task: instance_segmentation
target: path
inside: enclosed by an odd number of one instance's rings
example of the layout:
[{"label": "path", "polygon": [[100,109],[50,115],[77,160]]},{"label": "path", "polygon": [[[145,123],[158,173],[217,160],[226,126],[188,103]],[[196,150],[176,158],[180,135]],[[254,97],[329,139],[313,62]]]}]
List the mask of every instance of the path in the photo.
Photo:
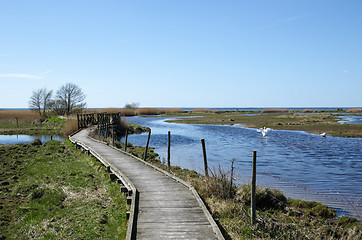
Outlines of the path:
[{"label": "path", "polygon": [[137,188],[139,195],[136,235],[136,239],[223,239],[220,231],[204,206],[190,188],[150,166],[138,159],[123,153],[113,148],[88,137],[88,130],[83,130],[71,137],[76,141],[91,148],[125,175],[133,184]]}]

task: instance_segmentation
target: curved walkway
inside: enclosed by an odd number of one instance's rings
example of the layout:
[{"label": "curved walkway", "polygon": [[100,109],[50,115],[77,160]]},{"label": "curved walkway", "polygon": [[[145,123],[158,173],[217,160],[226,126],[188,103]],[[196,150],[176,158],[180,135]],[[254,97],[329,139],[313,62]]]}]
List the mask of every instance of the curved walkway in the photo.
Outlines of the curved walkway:
[{"label": "curved walkway", "polygon": [[133,157],[103,143],[94,140],[88,137],[88,130],[83,130],[72,136],[73,141],[75,141],[90,148],[123,174],[133,183],[139,193],[138,212],[137,216],[136,239],[224,239],[219,229],[194,189],[187,184],[163,171],[151,166],[138,158]]}]

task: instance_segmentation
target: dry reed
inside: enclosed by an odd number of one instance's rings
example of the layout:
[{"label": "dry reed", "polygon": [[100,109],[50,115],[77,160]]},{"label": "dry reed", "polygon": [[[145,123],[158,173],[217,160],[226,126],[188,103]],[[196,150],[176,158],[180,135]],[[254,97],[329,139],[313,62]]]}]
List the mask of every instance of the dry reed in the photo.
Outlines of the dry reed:
[{"label": "dry reed", "polygon": [[210,109],[204,108],[196,108],[191,111],[194,113],[209,113],[212,111]]},{"label": "dry reed", "polygon": [[179,113],[183,113],[184,111],[183,109],[177,108],[171,108],[169,109],[159,109],[162,114],[166,114]]},{"label": "dry reed", "polygon": [[31,122],[38,119],[42,118],[39,114],[38,112],[29,110],[0,110],[0,120],[12,120],[17,118],[20,121],[24,121]]},{"label": "dry reed", "polygon": [[305,109],[301,112],[306,113],[312,113],[313,111],[309,109]]},{"label": "dry reed", "polygon": [[352,109],[348,109],[347,112],[350,113],[358,113],[362,112],[362,109],[360,108],[350,108]]},{"label": "dry reed", "polygon": [[78,130],[78,123],[76,119],[69,119],[65,122],[64,127],[62,131],[63,134],[68,136],[69,135]]},{"label": "dry reed", "polygon": [[161,113],[162,112],[158,109],[154,108],[139,108],[134,111],[136,115],[157,115]]}]

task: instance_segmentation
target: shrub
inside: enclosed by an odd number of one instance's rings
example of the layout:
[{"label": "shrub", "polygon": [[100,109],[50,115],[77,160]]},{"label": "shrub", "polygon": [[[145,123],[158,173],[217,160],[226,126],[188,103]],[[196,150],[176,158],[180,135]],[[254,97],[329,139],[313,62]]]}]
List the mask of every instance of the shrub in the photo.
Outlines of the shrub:
[{"label": "shrub", "polygon": [[306,113],[312,113],[313,111],[309,109],[305,109],[301,112]]},{"label": "shrub", "polygon": [[[274,189],[272,190],[268,188],[259,188],[259,186],[256,190],[256,207],[259,209],[284,209],[288,200],[286,198],[281,191]],[[251,204],[251,186],[249,185],[244,185],[238,190],[237,195],[237,200],[246,204],[249,205]]]}]

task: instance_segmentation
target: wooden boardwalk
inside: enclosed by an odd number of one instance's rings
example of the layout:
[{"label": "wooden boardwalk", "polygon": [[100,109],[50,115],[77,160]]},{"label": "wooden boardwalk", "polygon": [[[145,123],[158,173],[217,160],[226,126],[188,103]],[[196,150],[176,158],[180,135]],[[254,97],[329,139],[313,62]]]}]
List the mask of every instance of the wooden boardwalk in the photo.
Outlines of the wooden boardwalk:
[{"label": "wooden boardwalk", "polygon": [[128,155],[105,144],[94,140],[88,137],[88,130],[83,130],[72,136],[72,140],[77,142],[90,148],[125,175],[133,184],[139,193],[138,202],[138,211],[135,230],[135,235],[137,239],[224,239],[219,229],[205,207],[192,187],[186,185],[180,181],[167,175],[166,173],[146,164],[141,160]]}]

